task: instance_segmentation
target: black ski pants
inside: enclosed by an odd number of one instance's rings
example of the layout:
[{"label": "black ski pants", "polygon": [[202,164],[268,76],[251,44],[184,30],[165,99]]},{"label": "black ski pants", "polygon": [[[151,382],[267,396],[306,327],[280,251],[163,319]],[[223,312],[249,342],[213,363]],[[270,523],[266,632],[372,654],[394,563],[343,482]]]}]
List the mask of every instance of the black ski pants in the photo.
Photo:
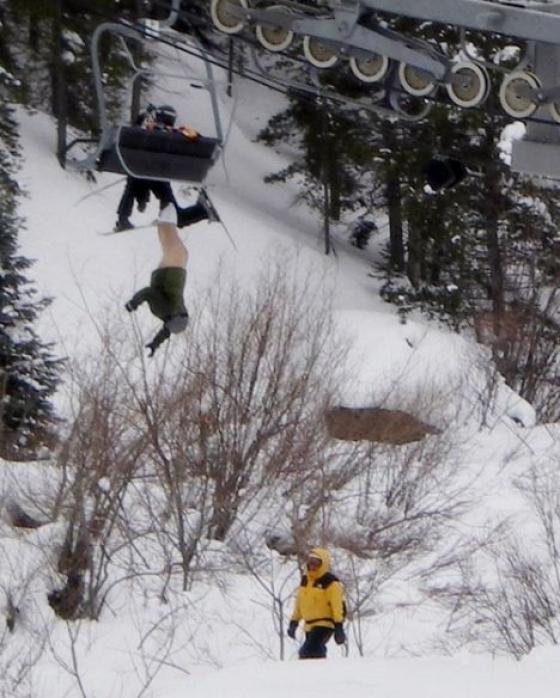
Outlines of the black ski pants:
[{"label": "black ski pants", "polygon": [[203,205],[198,202],[191,206],[184,208],[180,208],[175,199],[170,183],[165,182],[128,177],[122,197],[117,210],[119,223],[128,220],[132,212],[135,199],[138,204],[147,203],[152,192],[160,202],[160,208],[164,207],[171,202],[176,208],[179,228],[187,226],[208,218],[208,213]]},{"label": "black ski pants", "polygon": [[135,200],[139,205],[148,203],[150,192],[159,200],[161,208],[165,207],[168,203],[172,203],[176,208],[177,206],[170,183],[163,181],[149,180],[127,177],[126,185],[117,210],[118,220],[123,222],[131,216]]},{"label": "black ski pants", "polygon": [[305,633],[305,640],[299,651],[299,659],[325,658],[327,654],[327,649],[326,645],[333,633],[333,629],[317,626]]}]

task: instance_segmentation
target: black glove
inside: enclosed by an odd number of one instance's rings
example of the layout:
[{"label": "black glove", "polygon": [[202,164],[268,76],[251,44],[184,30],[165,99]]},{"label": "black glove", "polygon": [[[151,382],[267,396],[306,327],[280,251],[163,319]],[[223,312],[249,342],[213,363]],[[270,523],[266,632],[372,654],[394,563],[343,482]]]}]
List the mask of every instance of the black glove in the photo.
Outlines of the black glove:
[{"label": "black glove", "polygon": [[346,641],[346,637],[344,629],[342,623],[336,623],[334,630],[334,639],[337,645],[343,645]]},{"label": "black glove", "polygon": [[152,357],[159,346],[170,337],[170,331],[164,326],[155,336],[150,343],[146,344],[146,348],[150,350],[149,356]]},{"label": "black glove", "polygon": [[125,308],[129,313],[134,311],[138,308],[137,307],[133,302],[134,301],[130,300],[125,304]]},{"label": "black glove", "polygon": [[295,639],[295,637],[298,625],[298,621],[292,620],[289,624],[288,631],[287,629],[287,634],[290,638]]}]

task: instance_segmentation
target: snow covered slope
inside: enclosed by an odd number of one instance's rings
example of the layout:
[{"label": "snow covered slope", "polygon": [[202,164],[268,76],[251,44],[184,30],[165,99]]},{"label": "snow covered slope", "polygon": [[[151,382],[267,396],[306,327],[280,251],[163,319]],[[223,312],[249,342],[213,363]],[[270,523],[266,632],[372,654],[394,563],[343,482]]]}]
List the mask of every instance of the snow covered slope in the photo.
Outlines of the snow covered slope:
[{"label": "snow covered slope", "polygon": [[[394,605],[403,605],[398,618],[380,613],[367,622],[367,659],[358,659],[356,645],[350,642],[351,659],[342,659],[333,645],[328,662],[309,663],[265,661],[278,656],[278,638],[274,635],[268,597],[254,579],[233,575],[175,596],[165,606],[150,589],[139,591],[132,601],[123,593],[100,622],[67,627],[56,621],[44,598],[53,581],[40,576],[43,551],[59,543],[63,532],[56,523],[36,533],[11,533],[6,544],[0,570],[0,588],[8,589],[15,579],[24,584],[29,570],[38,567],[17,632],[20,645],[7,643],[4,658],[47,627],[52,645],[35,669],[32,697],[77,696],[179,698],[287,696],[291,693],[328,698],[402,697],[523,698],[531,691],[544,698],[552,697],[559,679],[557,650],[544,650],[519,663],[461,656],[456,658],[385,658],[422,647],[431,634],[432,609],[407,607],[407,584],[385,590]],[[427,416],[441,427],[459,435],[461,446],[453,455],[482,505],[463,523],[478,532],[507,517],[520,527],[527,516],[521,498],[510,482],[534,464],[553,463],[558,457],[557,427],[534,426],[534,410],[502,384],[489,404],[485,391],[487,359],[473,343],[416,318],[402,325],[394,309],[378,298],[378,280],[369,274],[369,261],[378,250],[357,251],[339,234],[336,240],[337,257],[322,255],[321,225],[307,209],[293,205],[295,186],[263,184],[262,176],[283,166],[286,157],[252,141],[258,127],[264,126],[266,114],[254,109],[257,102],[271,112],[279,103],[255,86],[241,84],[225,165],[215,173],[210,191],[237,244],[237,252],[217,224],[201,223],[184,232],[190,253],[186,303],[194,304],[205,295],[219,265],[250,285],[257,269],[282,255],[322,274],[330,288],[337,328],[352,341],[350,365],[352,376],[343,399],[351,406],[380,405],[405,408],[422,394],[430,396]],[[154,230],[143,230],[106,238],[96,233],[112,228],[123,183],[96,194],[96,189],[119,178],[101,174],[96,185],[71,171],[60,170],[54,156],[54,122],[44,115],[19,112],[25,161],[19,180],[28,195],[21,206],[27,227],[21,234],[21,253],[37,260],[30,272],[40,292],[55,299],[39,327],[44,337],[55,341],[59,352],[75,359],[84,347],[99,345],[98,322],[108,312],[127,323],[131,321],[122,306],[133,291],[145,283],[160,254]],[[42,467],[0,463],[0,500],[15,490],[23,472],[40,488],[46,475]],[[157,655],[171,636],[175,643],[164,662],[150,664],[150,651]],[[179,104],[185,120],[196,120],[196,104]],[[144,215],[134,214],[137,222],[152,220],[157,210],[154,201]],[[289,642],[286,657],[295,661],[296,646]],[[183,203],[194,200],[195,192],[180,194]],[[293,565],[285,573],[295,580],[297,573]],[[146,332],[155,329],[145,317]]]},{"label": "snow covered slope", "polygon": [[[231,698],[248,698],[259,696],[270,698],[284,698],[289,695],[310,698],[450,698],[523,698],[532,694],[545,698],[555,696],[555,683],[560,677],[560,671],[556,666],[560,652],[547,650],[539,653],[520,664],[507,659],[472,658],[467,656],[450,659],[417,658],[413,659],[343,659],[293,664],[260,665],[256,664],[225,670],[194,681],[189,687],[190,698],[211,698],[215,696],[227,696]],[[162,693],[160,698],[175,698],[176,692]]]}]

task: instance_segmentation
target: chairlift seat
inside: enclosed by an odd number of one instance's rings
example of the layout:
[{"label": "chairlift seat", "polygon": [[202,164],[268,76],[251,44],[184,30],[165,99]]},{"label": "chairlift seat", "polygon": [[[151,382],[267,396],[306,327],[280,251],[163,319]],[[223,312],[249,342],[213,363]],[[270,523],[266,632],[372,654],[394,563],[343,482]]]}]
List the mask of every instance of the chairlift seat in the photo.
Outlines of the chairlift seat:
[{"label": "chairlift seat", "polygon": [[161,129],[147,130],[141,127],[122,127],[114,130],[111,145],[102,151],[98,163],[98,170],[133,176],[140,178],[203,182],[209,170],[214,163],[219,153],[220,147],[219,139],[201,136],[196,139],[189,139],[177,131],[168,131]]}]

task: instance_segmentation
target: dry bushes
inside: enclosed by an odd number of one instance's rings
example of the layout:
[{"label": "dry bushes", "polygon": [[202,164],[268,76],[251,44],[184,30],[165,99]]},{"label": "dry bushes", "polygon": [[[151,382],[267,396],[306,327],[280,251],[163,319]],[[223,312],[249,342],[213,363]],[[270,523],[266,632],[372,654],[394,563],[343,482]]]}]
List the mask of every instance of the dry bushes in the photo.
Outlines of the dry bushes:
[{"label": "dry bushes", "polygon": [[309,276],[302,282],[286,271],[287,265],[278,264],[264,271],[251,294],[218,279],[188,332],[151,364],[132,360],[130,345],[113,325],[103,332],[103,351],[85,362],[73,373],[73,420],[59,450],[59,465],[66,475],[56,508],[67,520],[67,536],[59,561],[59,571],[65,575],[66,584],[52,594],[51,603],[64,618],[81,616],[98,617],[109,589],[119,580],[144,575],[149,557],[151,569],[159,569],[164,589],[175,571],[180,571],[183,590],[190,586],[192,572],[202,566],[201,555],[208,541],[224,541],[238,525],[257,516],[262,509],[283,505],[285,490],[297,490],[306,479],[315,477],[328,439],[321,416],[336,387],[336,367],[342,365],[343,347],[332,342],[329,301],[320,290],[320,281]]},{"label": "dry bushes", "polygon": [[538,464],[516,483],[525,496],[529,509],[525,518],[523,536],[518,535],[507,520],[479,541],[471,541],[469,547],[456,551],[450,559],[446,570],[448,581],[437,584],[437,578],[428,581],[429,593],[449,611],[446,645],[451,648],[469,645],[495,653],[507,653],[519,659],[537,646],[544,644],[557,644],[560,640],[560,483],[555,465]]}]

